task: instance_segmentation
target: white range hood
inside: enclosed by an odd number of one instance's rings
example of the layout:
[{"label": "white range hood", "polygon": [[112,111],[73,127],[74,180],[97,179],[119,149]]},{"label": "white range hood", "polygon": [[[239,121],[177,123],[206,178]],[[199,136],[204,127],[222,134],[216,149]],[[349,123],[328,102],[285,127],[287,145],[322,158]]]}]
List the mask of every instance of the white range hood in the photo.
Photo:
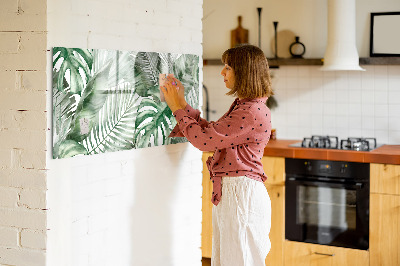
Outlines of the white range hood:
[{"label": "white range hood", "polygon": [[359,66],[359,57],[356,46],[356,21],[355,17],[356,13],[355,5],[355,0],[328,0],[328,41],[323,64],[320,70],[327,71],[353,70],[362,71],[366,71]]}]

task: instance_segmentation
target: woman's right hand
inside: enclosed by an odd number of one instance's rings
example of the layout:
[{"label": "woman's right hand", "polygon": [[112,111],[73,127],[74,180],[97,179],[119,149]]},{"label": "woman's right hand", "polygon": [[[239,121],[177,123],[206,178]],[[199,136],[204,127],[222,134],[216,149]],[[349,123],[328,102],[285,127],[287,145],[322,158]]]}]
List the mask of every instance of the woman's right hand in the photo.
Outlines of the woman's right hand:
[{"label": "woman's right hand", "polygon": [[178,86],[179,87],[178,94],[180,105],[184,108],[186,107],[187,103],[185,99],[185,89],[183,85],[179,80],[174,77],[171,77],[172,81],[174,81]]}]

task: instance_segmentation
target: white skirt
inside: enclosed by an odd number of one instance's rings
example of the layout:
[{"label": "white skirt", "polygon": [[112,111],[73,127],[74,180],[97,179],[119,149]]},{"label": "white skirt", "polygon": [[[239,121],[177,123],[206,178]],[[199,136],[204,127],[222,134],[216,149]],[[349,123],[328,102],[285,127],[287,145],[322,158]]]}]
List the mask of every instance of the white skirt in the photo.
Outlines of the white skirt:
[{"label": "white skirt", "polygon": [[237,177],[222,177],[222,195],[221,200],[217,206],[213,205],[212,216],[213,229],[212,246],[212,266],[260,266],[265,265],[265,259],[271,247],[269,235],[271,224],[271,202],[267,191],[263,183],[243,176]]}]

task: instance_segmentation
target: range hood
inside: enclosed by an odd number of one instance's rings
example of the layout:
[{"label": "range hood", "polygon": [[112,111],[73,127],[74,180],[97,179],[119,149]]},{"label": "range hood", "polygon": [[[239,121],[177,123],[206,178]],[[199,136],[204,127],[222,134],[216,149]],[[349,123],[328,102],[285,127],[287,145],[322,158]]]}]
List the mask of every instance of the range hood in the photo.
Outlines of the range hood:
[{"label": "range hood", "polygon": [[356,46],[356,25],[355,16],[356,12],[355,5],[356,7],[355,0],[328,0],[328,42],[324,57],[323,65],[319,70],[326,71],[334,71],[347,70],[366,71],[359,66],[359,57]]}]

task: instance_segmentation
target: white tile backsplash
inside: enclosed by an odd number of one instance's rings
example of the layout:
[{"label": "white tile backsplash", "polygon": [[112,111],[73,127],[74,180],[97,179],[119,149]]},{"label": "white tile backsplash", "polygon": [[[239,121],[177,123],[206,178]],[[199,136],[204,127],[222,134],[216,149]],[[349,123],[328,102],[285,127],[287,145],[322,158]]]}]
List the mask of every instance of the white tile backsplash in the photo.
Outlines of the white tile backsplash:
[{"label": "white tile backsplash", "polygon": [[[278,108],[272,110],[272,127],[277,129],[277,137],[283,139],[299,139],[313,134],[336,135],[340,138],[355,137],[376,137],[378,142],[384,144],[400,144],[400,66],[384,65],[364,65],[365,71],[342,71],[334,72],[320,71],[318,66],[282,66],[278,69],[273,69],[273,87],[278,104]],[[204,84],[212,90],[225,90],[224,85],[220,82],[219,72],[215,74],[207,71],[208,65],[204,69]],[[229,106],[233,99],[225,96],[219,97],[217,101],[211,96],[210,101],[210,108],[214,109],[222,105]],[[212,115],[216,120],[223,114],[222,110]]]}]

